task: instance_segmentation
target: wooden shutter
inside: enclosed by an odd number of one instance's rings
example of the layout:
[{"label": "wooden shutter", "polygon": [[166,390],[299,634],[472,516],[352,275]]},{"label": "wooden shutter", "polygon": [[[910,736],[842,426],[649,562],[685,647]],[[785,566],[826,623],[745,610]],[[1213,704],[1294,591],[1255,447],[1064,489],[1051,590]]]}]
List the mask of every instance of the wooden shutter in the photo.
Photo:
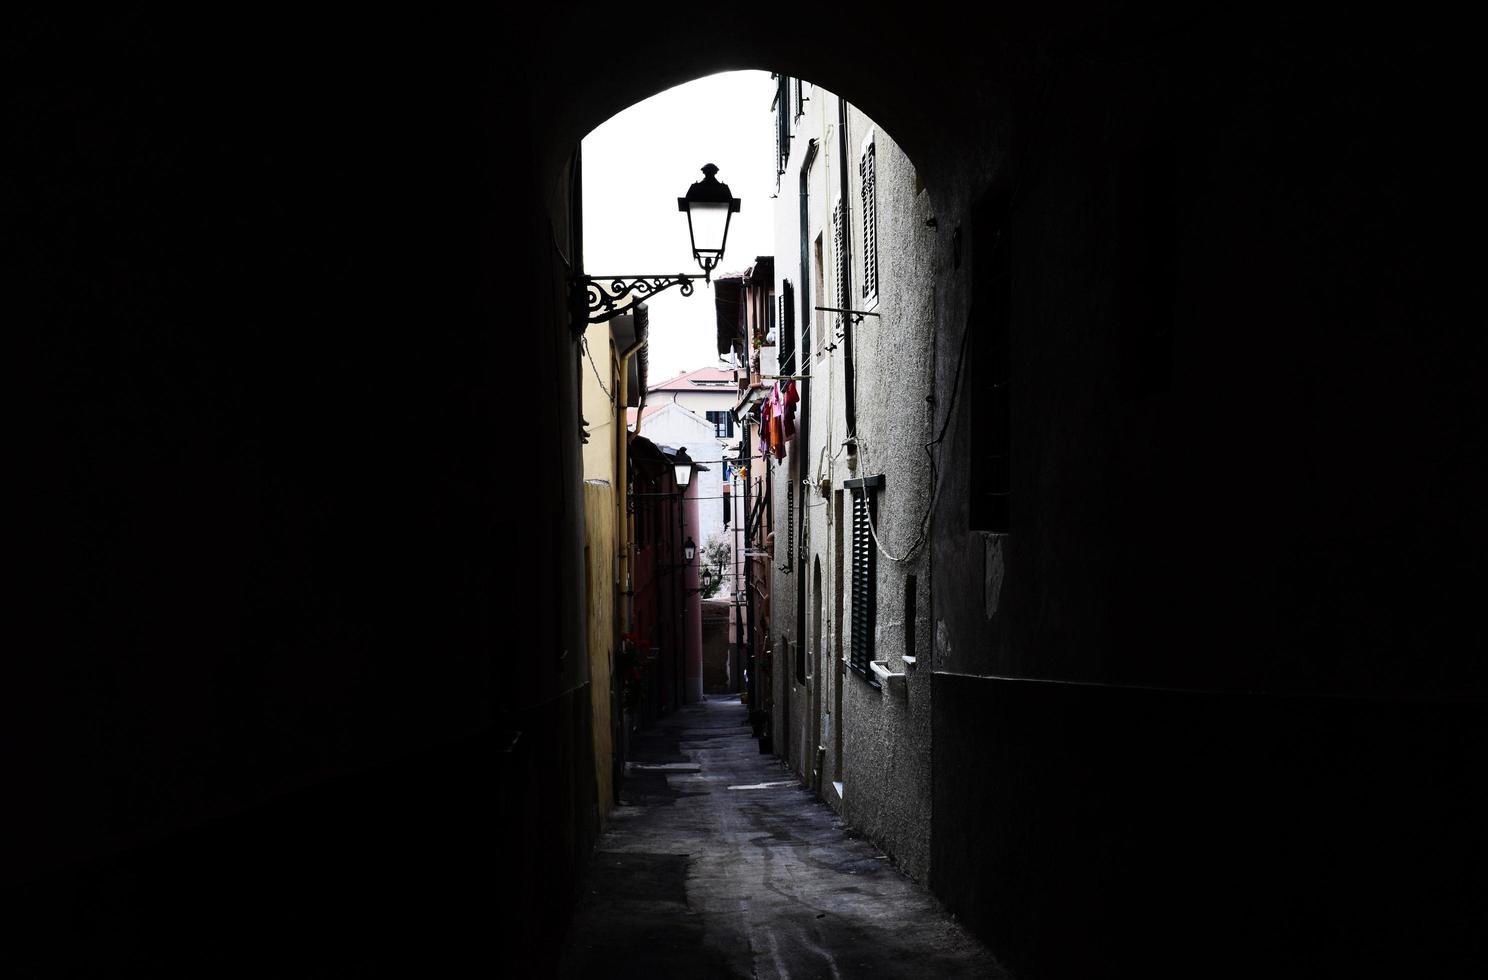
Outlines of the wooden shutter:
[{"label": "wooden shutter", "polygon": [[[787,531],[784,559],[781,570],[789,574],[795,558],[794,531],[795,505],[795,485],[793,480],[787,479],[787,505],[786,509]],[[787,477],[789,472],[787,467]]]},{"label": "wooden shutter", "polygon": [[782,295],[779,300],[780,306],[777,337],[778,347],[778,374],[789,374],[796,373],[796,366],[790,363],[796,350],[793,299],[793,287],[789,279],[782,281]]},{"label": "wooden shutter", "polygon": [[790,151],[790,99],[789,90],[790,78],[780,73],[777,77],[777,90],[775,99],[776,119],[776,142],[777,178],[785,172]]},{"label": "wooden shutter", "polygon": [[878,243],[876,233],[876,159],[875,144],[869,143],[860,162],[861,191],[863,210],[863,249],[864,253],[862,295],[865,300],[877,299],[878,291]]},{"label": "wooden shutter", "polygon": [[[839,309],[850,309],[848,275],[849,266],[847,248],[845,201],[840,198],[833,212],[833,246],[835,269],[835,306]],[[845,314],[838,313],[835,318],[840,328],[845,326]]]},{"label": "wooden shutter", "polygon": [[869,522],[872,498],[866,488],[853,491],[853,502],[851,532],[851,642],[849,664],[851,668],[869,678],[873,676],[871,670],[876,592],[873,573],[874,549]]}]

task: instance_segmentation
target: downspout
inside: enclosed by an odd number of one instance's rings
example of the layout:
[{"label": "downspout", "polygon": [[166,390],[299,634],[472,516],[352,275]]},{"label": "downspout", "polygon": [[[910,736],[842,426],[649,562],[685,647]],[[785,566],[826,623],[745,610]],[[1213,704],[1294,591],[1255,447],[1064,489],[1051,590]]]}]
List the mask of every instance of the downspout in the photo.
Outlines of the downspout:
[{"label": "downspout", "polygon": [[[631,542],[628,515],[628,456],[629,432],[626,417],[628,397],[628,363],[647,343],[649,338],[643,333],[634,344],[618,355],[619,376],[617,382],[616,417],[616,524],[618,544],[620,596],[625,603],[624,616],[616,616],[616,624],[623,623],[625,632],[634,629],[634,598],[631,594]],[[643,385],[637,415],[637,432],[645,400],[645,390]],[[637,327],[642,321],[637,317]]]},{"label": "downspout", "polygon": [[[844,293],[848,306],[852,304],[850,235],[851,231],[848,162],[849,158],[848,127],[848,102],[838,97],[838,163],[841,207],[843,214],[842,238],[845,255],[843,263]],[[845,419],[848,438],[847,451],[851,456],[856,454],[856,421],[855,368],[853,346],[854,330],[849,322],[843,332],[845,407]],[[837,315],[846,319],[846,314]]]},{"label": "downspout", "polygon": [[[737,661],[741,671],[748,676],[748,685],[742,685],[748,704],[748,717],[753,724],[754,737],[758,738],[762,734],[759,716],[761,705],[757,692],[756,675],[752,645],[746,648],[746,637],[752,625],[753,607],[752,601],[753,559],[746,556],[751,549],[753,533],[750,523],[750,482],[754,467],[747,464],[742,482],[742,515],[736,522],[736,532],[743,525],[743,547],[735,553],[736,566],[743,570],[743,582],[737,584],[743,589],[744,601],[741,606],[735,593]],[[741,422],[741,443],[738,455],[743,460],[752,458],[751,426],[747,414]]]}]

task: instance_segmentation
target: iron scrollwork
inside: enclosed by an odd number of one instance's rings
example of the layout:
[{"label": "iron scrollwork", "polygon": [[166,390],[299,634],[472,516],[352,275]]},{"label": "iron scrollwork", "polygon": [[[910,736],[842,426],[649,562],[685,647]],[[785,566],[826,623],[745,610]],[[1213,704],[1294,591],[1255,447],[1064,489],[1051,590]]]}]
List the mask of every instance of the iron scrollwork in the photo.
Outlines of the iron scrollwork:
[{"label": "iron scrollwork", "polygon": [[629,311],[638,303],[674,286],[680,286],[680,295],[689,296],[695,291],[694,280],[703,277],[684,275],[647,275],[643,276],[617,276],[591,277],[574,280],[575,292],[582,288],[586,294],[583,298],[587,323],[592,324],[604,322]]}]

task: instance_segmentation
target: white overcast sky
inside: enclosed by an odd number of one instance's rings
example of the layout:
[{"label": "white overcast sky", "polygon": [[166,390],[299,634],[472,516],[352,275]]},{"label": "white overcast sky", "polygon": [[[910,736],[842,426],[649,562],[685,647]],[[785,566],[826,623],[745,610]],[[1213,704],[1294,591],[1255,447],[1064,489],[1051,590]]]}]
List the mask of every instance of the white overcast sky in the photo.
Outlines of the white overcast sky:
[{"label": "white overcast sky", "polygon": [[[735,272],[748,268],[756,256],[773,254],[774,135],[771,105],[776,85],[765,71],[741,71],[713,75],[664,92],[628,108],[592,131],[583,141],[584,262],[587,275],[677,274],[701,272],[692,256],[685,214],[677,210],[676,199],[703,176],[700,168],[709,161],[719,167],[718,177],[741,202],[741,211],[732,218],[720,271]],[[682,297],[675,286],[650,301],[649,383],[700,367],[720,365],[716,346],[713,290],[700,284],[691,297]]]}]

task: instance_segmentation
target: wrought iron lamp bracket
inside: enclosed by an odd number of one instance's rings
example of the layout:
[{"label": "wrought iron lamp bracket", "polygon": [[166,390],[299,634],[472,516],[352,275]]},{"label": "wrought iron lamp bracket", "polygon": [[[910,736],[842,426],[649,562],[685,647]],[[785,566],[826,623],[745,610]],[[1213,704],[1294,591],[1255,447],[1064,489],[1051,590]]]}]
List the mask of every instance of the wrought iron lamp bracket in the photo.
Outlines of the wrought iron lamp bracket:
[{"label": "wrought iron lamp bracket", "polygon": [[576,323],[591,324],[601,323],[628,312],[637,304],[675,286],[680,286],[680,295],[689,296],[695,291],[695,280],[706,277],[693,275],[633,275],[617,276],[574,277],[570,279]]}]

